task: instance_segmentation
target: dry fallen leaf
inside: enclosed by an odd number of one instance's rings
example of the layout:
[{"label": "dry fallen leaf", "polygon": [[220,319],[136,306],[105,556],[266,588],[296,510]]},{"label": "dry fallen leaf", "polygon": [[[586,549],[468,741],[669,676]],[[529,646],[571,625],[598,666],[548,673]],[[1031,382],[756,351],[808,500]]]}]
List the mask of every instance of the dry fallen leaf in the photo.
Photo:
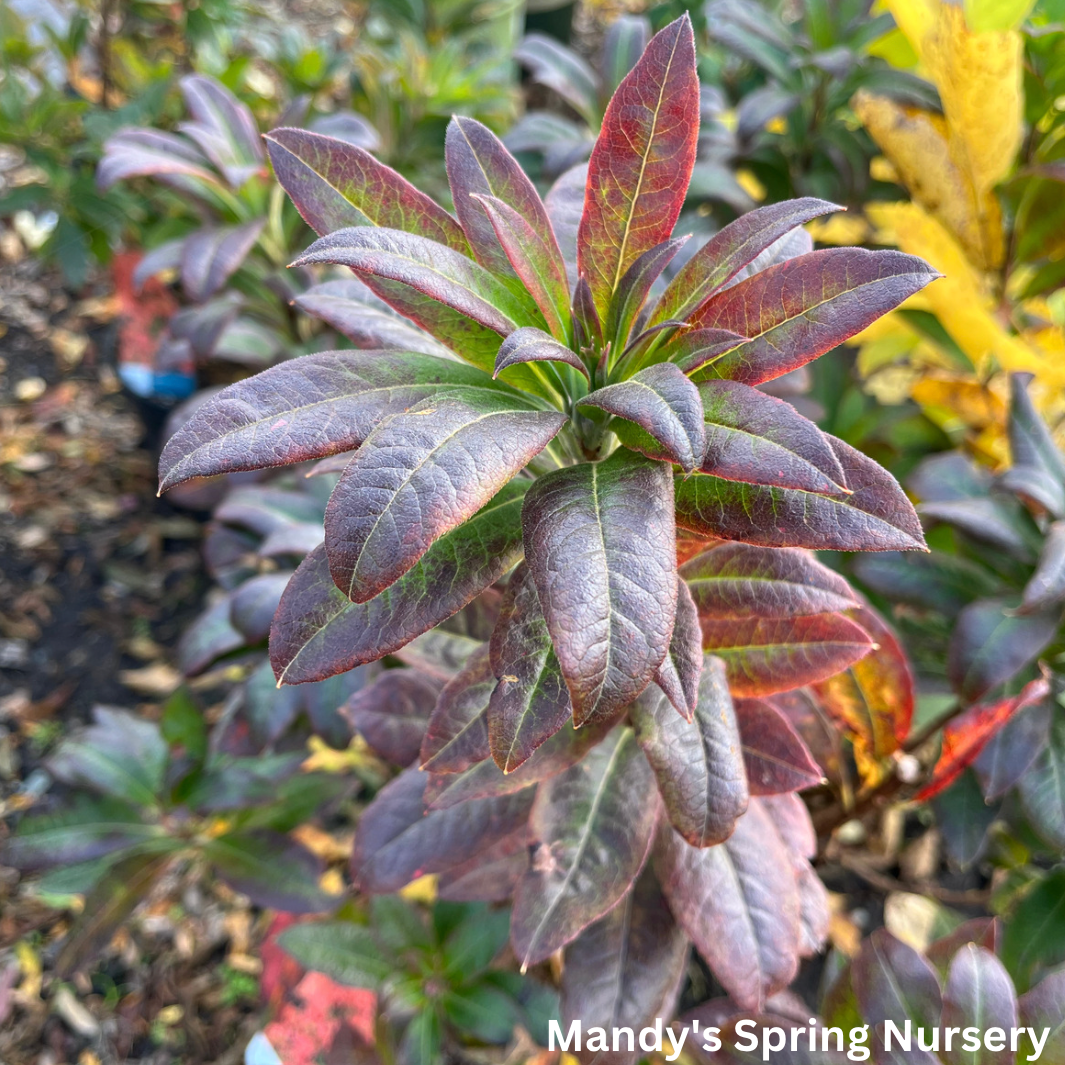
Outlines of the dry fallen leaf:
[{"label": "dry fallen leaf", "polygon": [[181,676],[174,668],[160,661],[138,669],[120,671],[119,678],[123,685],[140,694],[155,696],[168,696],[181,684]]}]

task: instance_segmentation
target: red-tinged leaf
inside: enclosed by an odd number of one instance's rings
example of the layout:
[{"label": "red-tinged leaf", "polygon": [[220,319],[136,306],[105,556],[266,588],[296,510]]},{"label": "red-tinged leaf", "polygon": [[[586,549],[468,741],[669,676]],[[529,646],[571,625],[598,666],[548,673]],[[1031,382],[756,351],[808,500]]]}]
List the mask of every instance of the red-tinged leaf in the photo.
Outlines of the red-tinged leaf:
[{"label": "red-tinged leaf", "polygon": [[789,690],[832,676],[860,659],[872,649],[873,641],[858,625],[837,612],[778,619],[702,619],[704,650],[721,657],[725,661],[730,689],[737,696],[761,696]]},{"label": "red-tinged leaf", "polygon": [[513,271],[531,296],[547,324],[552,335],[561,342],[568,341],[571,332],[568,282],[565,263],[552,235],[550,243],[544,241],[532,224],[511,206],[496,198],[485,196],[472,196],[483,209]]},{"label": "red-tinged leaf", "polygon": [[989,704],[978,704],[952,720],[944,729],[941,753],[929,781],[916,797],[918,801],[926,801],[948,788],[978,756],[986,744],[1017,712],[1046,698],[1050,689],[1045,677],[1031,682],[1017,695]]},{"label": "red-tinged leaf", "polygon": [[757,699],[741,699],[735,705],[747,780],[751,794],[758,796],[788,793],[816,786],[822,782],[823,774],[802,739],[784,715],[768,701]]},{"label": "red-tinged leaf", "polygon": [[1065,458],[1059,450],[1047,425],[1038,412],[1028,392],[1031,374],[1010,374],[1011,402],[1009,430],[1011,466],[1002,477],[1002,484],[1024,498],[1031,500],[1058,519],[1065,515]]},{"label": "red-tinged leaf", "polygon": [[349,226],[381,226],[409,232],[446,245],[460,253],[469,255],[469,245],[458,222],[396,172],[378,161],[362,148],[334,138],[295,129],[276,129],[265,137],[275,174],[304,219],[320,237]]},{"label": "red-tinged leaf", "polygon": [[1001,797],[1024,778],[1036,759],[1047,750],[1054,711],[1051,700],[1045,700],[1016,712],[997,734],[993,736],[973,763],[973,768],[986,802],[990,802]]},{"label": "red-tinged leaf", "polygon": [[489,699],[497,683],[486,645],[471,655],[464,668],[449,681],[440,693],[427,725],[420,753],[420,767],[431,774],[447,774],[460,773],[490,756],[486,713]]},{"label": "red-tinged leaf", "polygon": [[516,59],[531,70],[533,79],[558,93],[594,128],[598,121],[598,79],[594,71],[582,57],[553,38],[539,33],[530,33],[524,37],[514,54]]},{"label": "red-tinged leaf", "polygon": [[681,268],[663,293],[649,320],[651,325],[670,320],[685,320],[728,283],[734,276],[763,251],[794,228],[820,216],[841,209],[829,202],[807,197],[758,208],[742,216],[720,230]]},{"label": "red-tinged leaf", "polygon": [[651,457],[674,461],[689,473],[699,465],[705,450],[703,408],[698,389],[675,365],[665,362],[648,367],[627,380],[600,388],[581,401],[580,406],[596,407],[623,421],[611,424],[622,443]]},{"label": "red-tinged leaf", "polygon": [[494,761],[505,774],[511,773],[526,761],[540,745],[561,729],[573,715],[570,698],[539,603],[536,588],[527,568],[522,564],[511,579],[507,596],[491,644],[491,660],[499,680],[488,705],[487,720],[490,750]]},{"label": "red-tinged leaf", "polygon": [[617,717],[593,721],[576,730],[568,724],[539,746],[529,759],[511,774],[504,774],[490,757],[457,774],[433,774],[426,790],[426,803],[433,808],[445,809],[470,799],[510,794],[555,776],[581,761],[585,754],[602,741],[616,725]]},{"label": "red-tinged leaf", "polygon": [[950,933],[933,941],[924,952],[925,956],[937,969],[945,977],[956,954],[964,947],[971,944],[984,948],[994,954],[998,953],[1001,930],[1001,919],[996,917],[982,917],[965,921]]},{"label": "red-tinged leaf", "polygon": [[1065,521],[1058,521],[1049,526],[1036,569],[1024,588],[1022,604],[1017,612],[1021,614],[1036,614],[1060,606],[1065,600]]},{"label": "red-tinged leaf", "polygon": [[633,336],[632,329],[646,302],[652,287],[676,254],[690,237],[686,236],[668,240],[644,252],[632,264],[621,279],[611,301],[605,323],[605,333],[616,352],[623,351]]},{"label": "red-tinged leaf", "polygon": [[193,178],[216,186],[220,185],[217,176],[208,169],[208,160],[192,143],[174,134],[152,129],[125,128],[115,133],[105,142],[104,153],[96,173],[96,184],[101,189],[108,189],[120,180],[140,176]]},{"label": "red-tinged leaf", "polygon": [[528,866],[528,850],[532,839],[527,824],[460,866],[451,868],[440,875],[436,889],[437,898],[443,901],[460,902],[497,902],[509,900]]},{"label": "red-tinged leaf", "polygon": [[675,535],[669,468],[620,449],[604,462],[580,464],[551,472],[537,480],[527,494],[523,514],[525,554],[573,705],[575,725],[601,715],[608,717],[637,697],[648,685],[668,652],[676,610]]},{"label": "red-tinged leaf", "polygon": [[[473,364],[491,371],[501,339],[522,324],[533,324],[523,303],[500,281],[474,261],[444,245],[399,230],[379,228],[345,228],[318,240],[293,264],[336,263],[351,267],[376,295]],[[530,376],[519,367],[510,372],[516,381]]]},{"label": "red-tinged leaf", "polygon": [[902,550],[925,549],[924,537],[917,514],[894,478],[876,463],[838,439],[828,437],[842,466],[851,495],[835,498],[799,490],[747,484],[700,473],[676,482],[676,509],[678,525],[694,533],[771,547],[798,547],[841,550]]},{"label": "red-tinged leaf", "polygon": [[706,449],[700,467],[702,471],[725,479],[837,496],[847,494],[845,475],[828,437],[811,421],[799,414],[790,404],[745,385],[727,381],[703,382],[699,389],[705,420]]},{"label": "red-tinged leaf", "polygon": [[684,564],[678,572],[688,586],[700,617],[706,619],[780,618],[847,610],[856,605],[856,597],[844,578],[819,562],[809,552],[793,549],[768,549],[726,542],[714,546]]},{"label": "red-tinged leaf", "polygon": [[[884,929],[880,929],[864,941],[861,952],[852,963],[852,979],[862,1019],[874,1025],[891,1020],[902,1032],[908,1019],[916,1029],[922,1026],[930,1029],[939,1026],[941,1011],[941,990],[935,970],[916,950],[898,940]],[[919,1054],[914,1043],[914,1060],[922,1064],[936,1061],[929,1053]]]},{"label": "red-tinged leaf", "polygon": [[572,306],[574,325],[574,336],[577,347],[582,351],[588,347],[598,351],[602,346],[603,342],[602,324],[599,313],[594,304],[591,290],[586,277],[582,275],[577,282],[574,291]]},{"label": "red-tinged leaf", "polygon": [[686,374],[692,373],[720,355],[732,350],[747,339],[727,329],[705,328],[704,329],[686,330],[670,343],[666,351],[670,361],[676,365]]},{"label": "red-tinged leaf", "polygon": [[692,720],[699,695],[700,679],[703,667],[702,634],[697,610],[687,583],[678,576],[678,588],[677,609],[669,651],[655,675],[655,681],[677,711],[688,721]]},{"label": "red-tinged leaf", "polygon": [[369,305],[361,296],[370,295],[362,283],[354,279],[340,279],[321,283],[296,296],[293,303],[300,311],[320,319],[353,341],[357,347],[365,349],[390,349],[453,358],[451,352],[429,335],[388,310]]},{"label": "red-tinged leaf", "polygon": [[768,701],[785,716],[798,733],[827,778],[836,784],[843,780],[841,769],[843,756],[843,742],[839,729],[830,719],[813,694],[812,689],[804,688],[772,696]]},{"label": "red-tinged leaf", "polygon": [[509,335],[500,347],[496,359],[494,372],[496,376],[508,367],[523,363],[545,361],[565,363],[577,369],[590,381],[590,375],[580,356],[568,347],[560,343],[544,331],[535,327],[522,327]]},{"label": "red-tinged leaf", "polygon": [[359,819],[352,861],[352,872],[360,889],[371,894],[390,894],[423,875],[442,872],[459,865],[516,831],[527,821],[534,794],[532,789],[507,796],[471,801],[449,810],[427,811],[422,799],[429,775],[416,768],[410,768],[381,789]]},{"label": "red-tinged leaf", "polygon": [[1017,1001],[1013,983],[1002,962],[986,949],[970,944],[961,949],[951,964],[943,995],[942,1027],[954,1026],[959,1029],[974,1028],[983,1036],[994,1028],[1004,1029],[1005,1037],[1000,1050],[988,1050],[987,1040],[981,1040],[981,1048],[975,1052],[956,1046],[942,1051],[943,1065],[1014,1065],[1016,1054],[1010,1049],[1009,1034],[1017,1025]]},{"label": "red-tinged leaf", "polygon": [[627,270],[641,254],[669,239],[682,207],[696,155],[700,104],[694,41],[690,20],[684,15],[656,35],[633,70],[624,78],[607,108],[589,164],[588,183],[578,239],[579,273],[588,278],[596,308],[605,320],[614,293]]},{"label": "red-tinged leaf", "polygon": [[265,219],[258,219],[240,226],[216,228],[202,228],[189,235],[183,243],[181,272],[184,291],[188,299],[197,303],[203,302],[218,292],[229,278],[241,265],[255,244],[265,224]]},{"label": "red-tinged leaf", "polygon": [[288,464],[352,450],[362,442],[382,420],[452,386],[512,397],[520,404],[521,394],[458,362],[412,353],[337,351],[294,358],[227,387],[204,402],[165,444],[160,461],[161,492],[195,477]]},{"label": "red-tinged leaf", "polygon": [[701,369],[696,376],[734,380],[756,386],[802,366],[856,334],[940,275],[921,259],[895,251],[872,251],[855,248],[836,248],[817,251],[780,263],[733,286],[709,299],[690,320],[691,326],[725,328],[750,339]]},{"label": "red-tinged leaf", "polygon": [[654,772],[667,816],[674,829],[693,847],[708,847],[722,842],[730,836],[748,804],[748,789],[739,733],[722,661],[707,655],[704,662],[696,708],[691,723],[677,715],[662,691],[651,686],[629,709],[638,742]]},{"label": "red-tinged leaf", "polygon": [[672,911],[731,998],[742,1009],[761,1009],[767,997],[787,987],[797,972],[801,939],[801,905],[793,861],[761,800],[752,800],[746,814],[738,820],[734,834],[722,844],[705,848],[692,847],[673,831],[662,831],[655,865]]},{"label": "red-tinged leaf", "polygon": [[781,793],[777,795],[758,797],[758,804],[767,811],[781,839],[794,855],[812,861],[818,853],[818,838],[808,810],[802,799],[794,793]]},{"label": "red-tinged leaf", "polygon": [[436,702],[441,685],[409,669],[389,669],[370,685],[356,693],[339,709],[374,752],[393,764],[406,768],[418,755],[429,718]]},{"label": "red-tinged leaf", "polygon": [[[591,1027],[601,1027],[610,1032],[624,1027],[637,1033],[646,1025],[653,1025],[656,1017],[672,1016],[676,997],[686,968],[689,942],[670,912],[655,875],[648,864],[622,901],[565,948],[560,1006],[564,1031],[576,1020],[586,1033]],[[584,1065],[634,1065],[641,1055],[640,1050],[600,1053],[586,1049],[575,1056]]]},{"label": "red-tinged leaf", "polygon": [[522,967],[545,960],[609,910],[624,896],[644,865],[654,837],[657,803],[648,800],[652,785],[651,773],[630,729],[621,728],[592,750],[579,765],[553,778],[538,789],[530,820],[536,843],[529,868],[517,887],[512,911],[511,940]]},{"label": "red-tinged leaf", "polygon": [[566,417],[558,412],[522,410],[514,400],[457,391],[425,401],[387,420],[371,433],[346,468],[330,498],[325,515],[325,545],[334,582],[355,603],[367,602],[407,572],[439,537],[452,530],[474,514],[542,450],[565,423]]},{"label": "red-tinged leaf", "polygon": [[393,653],[405,664],[422,671],[445,682],[449,682],[470,663],[474,654],[483,649],[484,641],[448,631],[439,626],[414,638]]},{"label": "red-tinged leaf", "polygon": [[583,208],[588,168],[587,163],[582,163],[565,171],[553,184],[545,199],[545,206],[565,263],[571,292],[578,279],[577,254],[578,231]]},{"label": "red-tinged leaf", "polygon": [[520,510],[525,486],[514,480],[474,517],[437,541],[408,573],[373,599],[363,604],[353,604],[336,586],[330,574],[324,546],[311,553],[297,569],[279,605],[270,640],[271,663],[280,682],[292,684],[324,679],[398,650],[407,642],[451,616],[514,566],[521,556]]},{"label": "red-tinged leaf", "polygon": [[909,733],[915,704],[915,685],[908,659],[896,636],[880,615],[866,603],[847,611],[847,615],[864,629],[876,644],[871,652],[848,669],[812,687],[821,707],[852,740],[862,772],[898,749]]},{"label": "red-tinged leaf", "polygon": [[947,655],[947,674],[956,692],[966,701],[976,701],[1009,680],[1037,658],[1056,636],[1060,621],[1061,609],[1028,615],[1015,615],[1011,609],[1011,602],[999,599],[980,599],[964,608],[959,614],[952,632]]}]

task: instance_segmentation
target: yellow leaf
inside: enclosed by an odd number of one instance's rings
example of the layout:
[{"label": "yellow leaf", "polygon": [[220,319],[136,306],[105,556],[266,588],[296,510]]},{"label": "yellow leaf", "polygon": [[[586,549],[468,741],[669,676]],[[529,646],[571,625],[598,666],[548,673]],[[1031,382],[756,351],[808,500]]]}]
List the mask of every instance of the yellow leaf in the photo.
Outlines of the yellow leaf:
[{"label": "yellow leaf", "polygon": [[756,202],[760,202],[765,199],[766,193],[765,187],[751,171],[746,169],[736,170],[735,178],[740,187]]},{"label": "yellow leaf", "polygon": [[936,419],[946,430],[960,428],[952,423],[956,418],[965,429],[978,430],[1003,422],[1006,414],[1006,405],[1003,400],[974,379],[955,376],[940,375],[925,377],[913,386],[912,397],[927,411],[938,409],[943,413]]},{"label": "yellow leaf", "polygon": [[380,769],[383,765],[372,752],[361,736],[355,735],[348,748],[342,751],[331,748],[320,737],[312,736],[308,739],[309,756],[301,765],[301,769],[305,772],[319,771],[333,773],[338,773],[365,768]]},{"label": "yellow leaf", "polygon": [[870,162],[869,172],[873,180],[884,182],[902,183],[902,179],[893,163],[884,156],[876,156]]},{"label": "yellow leaf", "polygon": [[896,27],[871,43],[867,48],[868,54],[881,58],[896,69],[909,69],[915,67],[919,60],[918,56],[913,46],[902,31]]},{"label": "yellow leaf", "polygon": [[397,894],[408,901],[430,904],[436,899],[437,875],[429,874],[419,878],[403,887]]},{"label": "yellow leaf", "polygon": [[819,219],[806,224],[806,228],[813,240],[823,244],[838,245],[857,245],[865,242],[870,234],[868,222],[859,214],[837,214],[825,219]]},{"label": "yellow leaf", "polygon": [[897,25],[920,57],[924,39],[932,29],[935,21],[935,7],[938,0],[887,0],[886,6],[894,18]]},{"label": "yellow leaf", "polygon": [[1034,0],[964,0],[964,11],[967,24],[974,33],[1015,30],[1020,27],[1034,6]]}]

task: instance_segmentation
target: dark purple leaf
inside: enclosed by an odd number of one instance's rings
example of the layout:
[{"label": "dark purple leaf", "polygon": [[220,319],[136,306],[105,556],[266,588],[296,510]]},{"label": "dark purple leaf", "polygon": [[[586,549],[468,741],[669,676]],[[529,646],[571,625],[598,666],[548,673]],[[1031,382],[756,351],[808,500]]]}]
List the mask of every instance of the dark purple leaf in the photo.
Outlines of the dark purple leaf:
[{"label": "dark purple leaf", "polygon": [[181,89],[187,106],[195,121],[180,123],[178,128],[196,141],[200,147],[223,173],[234,188],[239,188],[250,176],[263,170],[265,158],[258,129],[251,111],[217,80],[201,75],[188,75],[181,80]]},{"label": "dark purple leaf", "polygon": [[1010,610],[1011,604],[1005,600],[987,599],[972,603],[961,611],[951,636],[947,657],[947,673],[956,692],[967,701],[975,701],[1007,681],[1036,659],[1055,637],[1060,619],[1060,610],[1020,616]]},{"label": "dark purple leaf", "polygon": [[796,227],[820,216],[840,209],[836,205],[817,199],[806,197],[756,209],[742,216],[723,228],[713,237],[682,267],[665,291],[651,315],[650,324],[656,324],[669,320],[686,319],[765,249]]},{"label": "dark purple leaf", "polygon": [[571,349],[536,327],[522,327],[511,333],[503,342],[497,354],[494,371],[496,376],[508,367],[522,363],[544,361],[563,362],[579,370],[585,377],[590,379],[588,370],[579,356]]},{"label": "dark purple leaf", "polygon": [[448,246],[462,254],[469,254],[469,246],[458,222],[396,172],[378,161],[362,148],[330,137],[293,129],[276,129],[265,137],[275,174],[306,222],[321,236],[349,226],[381,226],[413,233]]},{"label": "dark purple leaf", "polygon": [[624,421],[611,425],[623,443],[652,457],[675,461],[688,473],[700,465],[706,444],[703,420],[703,407],[697,387],[674,364],[663,362],[640,371],[627,380],[595,390],[578,405],[598,408]]},{"label": "dark purple leaf", "polygon": [[491,663],[487,646],[483,646],[472,654],[464,668],[449,681],[440,693],[426,728],[420,751],[420,767],[431,774],[452,774],[459,773],[490,757],[487,721],[488,702],[497,682]]},{"label": "dark purple leaf", "polygon": [[341,712],[374,752],[395,765],[406,767],[418,756],[429,717],[436,703],[441,685],[409,669],[388,669],[373,683],[357,692],[341,708]]},{"label": "dark purple leaf", "polygon": [[924,548],[924,537],[916,513],[894,478],[873,461],[840,440],[828,437],[842,466],[851,495],[835,498],[809,492],[731,481],[700,473],[676,482],[677,525],[694,533],[771,547],[795,546],[816,549],[855,550],[908,550]]},{"label": "dark purple leaf", "polygon": [[492,902],[508,900],[528,867],[528,853],[531,837],[527,824],[461,865],[453,867],[441,874],[437,883],[437,898],[443,901],[462,902]]},{"label": "dark purple leaf", "polygon": [[460,865],[518,830],[527,821],[533,798],[532,788],[509,796],[470,801],[448,810],[427,811],[422,800],[429,774],[412,767],[381,789],[362,815],[357,828],[352,863],[353,874],[360,889],[371,894],[390,894],[423,875],[442,872]]},{"label": "dark purple leaf", "polygon": [[285,362],[222,390],[200,406],[166,444],[160,461],[161,492],[194,477],[294,463],[350,450],[358,446],[383,419],[441,391],[442,386],[460,386],[464,392],[473,389],[520,398],[518,393],[494,382],[482,372],[454,361],[411,353],[337,351],[305,356]]},{"label": "dark purple leaf", "polygon": [[755,386],[804,365],[854,335],[941,275],[920,259],[895,251],[872,251],[856,248],[835,248],[818,251],[783,262],[714,295],[690,319],[691,326],[724,328],[750,338],[699,371],[699,376],[733,380]]},{"label": "dark purple leaf", "polygon": [[1011,402],[1009,429],[1011,468],[1003,475],[1002,484],[1031,499],[1058,519],[1065,515],[1065,460],[1058,448],[1049,429],[1037,410],[1028,392],[1031,374],[1010,374]]},{"label": "dark purple leaf", "polygon": [[714,619],[779,618],[847,610],[858,603],[845,579],[822,564],[810,553],[795,549],[766,549],[739,543],[722,543],[686,562],[678,571],[686,582],[701,618]]},{"label": "dark purple leaf", "polygon": [[803,741],[785,716],[769,702],[761,699],[743,699],[736,702],[735,706],[748,785],[752,796],[771,795],[792,792],[816,786],[822,782],[823,774]]},{"label": "dark purple leaf", "polygon": [[676,254],[689,238],[687,236],[668,240],[647,250],[634,261],[621,279],[611,301],[605,322],[605,333],[617,352],[623,351],[633,336],[632,329],[644,307],[652,287]]},{"label": "dark purple leaf", "polygon": [[282,594],[291,576],[291,572],[277,572],[258,575],[241,585],[230,597],[230,622],[242,635],[248,644],[260,643],[268,638],[273,617]]},{"label": "dark purple leaf", "polygon": [[634,69],[621,82],[604,115],[601,132],[592,151],[584,209],[578,239],[578,271],[588,279],[596,308],[604,320],[623,275],[641,254],[669,239],[684,201],[696,154],[699,118],[699,87],[695,64],[695,46],[690,20],[685,14],[654,37]]},{"label": "dark purple leaf", "polygon": [[655,675],[655,681],[677,711],[688,721],[692,720],[698,698],[700,678],[703,666],[702,643],[702,632],[699,622],[698,612],[687,583],[678,574],[678,588],[677,611],[669,651]]},{"label": "dark purple leaf", "polygon": [[561,668],[572,697],[575,725],[611,713],[635,699],[650,682],[669,649],[676,606],[675,537],[669,468],[620,449],[605,461],[568,467],[542,476],[529,490],[523,512],[525,552]]},{"label": "dark purple leaf", "polygon": [[789,985],[798,968],[801,939],[801,901],[792,859],[761,800],[752,800],[746,814],[738,820],[734,834],[724,843],[706,848],[693,848],[674,832],[663,830],[655,864],[672,911],[731,998],[742,1009],[761,1009],[767,997]]},{"label": "dark purple leaf", "polygon": [[487,721],[490,751],[495,762],[505,774],[511,773],[526,761],[540,745],[561,729],[573,715],[570,698],[540,606],[535,585],[524,563],[512,576],[500,618],[491,640],[491,659],[498,681],[487,708]]},{"label": "dark purple leaf", "polygon": [[691,723],[676,714],[663,692],[653,685],[631,706],[630,713],[637,740],[655,775],[669,821],[691,846],[704,848],[722,842],[730,836],[748,804],[748,790],[737,723],[722,662],[708,655],[704,661],[696,710]]},{"label": "dark purple leaf", "polygon": [[829,438],[812,422],[802,416],[791,405],[748,386],[728,381],[710,381],[698,386],[705,418],[706,450],[700,466],[702,471],[725,479],[839,496],[847,495],[845,475]]},{"label": "dark purple leaf", "polygon": [[515,565],[521,555],[520,509],[525,485],[514,480],[474,517],[436,542],[407,574],[366,604],[354,604],[338,590],[331,577],[324,548],[316,549],[299,567],[283,597],[271,632],[270,651],[275,673],[282,683],[301,683],[334,675],[398,650],[404,644],[454,614]]},{"label": "dark purple leaf", "polygon": [[1050,701],[1044,700],[1036,704],[1015,712],[997,734],[992,737],[973,763],[973,767],[980,784],[984,798],[988,801],[999,798],[1017,784],[1049,742],[1052,713]]},{"label": "dark purple leaf", "polygon": [[193,676],[202,672],[216,659],[245,645],[245,637],[231,622],[231,596],[227,595],[219,599],[204,611],[182,635],[177,648],[178,665],[184,675]]},{"label": "dark purple leaf", "polygon": [[1048,742],[1046,746],[1020,780],[1019,787],[1023,807],[1037,833],[1057,850],[1065,846],[1065,720],[1060,712],[1054,712]]},{"label": "dark purple leaf", "polygon": [[241,265],[255,244],[265,224],[265,219],[257,219],[241,226],[198,229],[185,238],[182,251],[181,268],[183,288],[188,299],[196,303],[203,302],[218,292],[230,277]]},{"label": "dark purple leaf", "polygon": [[529,823],[537,843],[528,869],[517,887],[512,913],[511,939],[522,967],[543,961],[618,903],[642,869],[653,840],[658,805],[649,799],[651,773],[630,729],[617,729],[576,766],[539,787]]},{"label": "dark purple leaf", "polygon": [[634,1065],[642,1056],[635,1038],[644,1025],[653,1025],[656,1017],[671,1016],[688,957],[688,939],[674,920],[652,870],[647,865],[623,900],[603,917],[589,926],[565,948],[561,995],[562,1026],[565,1031],[576,1019],[586,1033],[590,1027],[603,1027],[609,1032],[628,1027],[634,1032],[634,1049],[605,1054],[586,1050],[575,1056],[584,1065]]},{"label": "dark purple leaf", "polygon": [[[901,942],[884,929],[879,929],[863,942],[861,953],[852,963],[852,980],[863,1020],[875,1025],[891,1020],[901,1032],[908,1019],[914,1027],[935,1028],[940,1024],[941,990],[937,976],[931,965],[911,947]],[[931,1065],[935,1060],[930,1054],[919,1052],[914,1042],[914,1061]]]}]

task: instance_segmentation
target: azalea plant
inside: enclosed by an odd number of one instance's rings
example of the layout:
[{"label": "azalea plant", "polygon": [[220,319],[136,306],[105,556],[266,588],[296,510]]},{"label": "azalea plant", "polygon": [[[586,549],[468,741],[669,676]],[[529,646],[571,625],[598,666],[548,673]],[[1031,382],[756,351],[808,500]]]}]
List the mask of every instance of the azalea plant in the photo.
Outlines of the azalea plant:
[{"label": "azalea plant", "polygon": [[[811,198],[759,209],[718,232],[664,285],[660,275],[683,241],[672,235],[695,159],[700,105],[693,34],[686,16],[655,35],[608,105],[580,195],[540,195],[501,142],[476,120],[452,120],[445,153],[456,218],[358,146],[299,129],[276,129],[266,140],[276,175],[319,238],[295,265],[342,264],[409,325],[346,293],[347,310],[367,309],[359,349],[295,357],[206,399],[169,441],[161,458],[161,491],[195,477],[314,460],[339,476],[325,512],[324,541],[305,557],[282,594],[269,639],[273,669],[280,685],[318,681],[390,655],[451,658],[415,761],[379,792],[358,823],[352,870],[361,891],[385,895],[430,872],[462,885],[463,899],[513,899],[511,941],[522,966],[535,965],[564,947],[563,1014],[634,1022],[669,1008],[692,940],[740,1008],[757,1007],[794,977],[800,957],[819,949],[828,920],[824,890],[808,862],[816,846],[805,805],[793,793],[820,780],[820,770],[780,708],[762,698],[811,684],[843,717],[864,691],[857,670],[896,645],[882,621],[806,549],[909,550],[924,547],[919,518],[888,473],[757,387],[812,361],[936,278],[924,261],[899,252],[838,248],[786,257],[790,231],[834,206]],[[373,340],[399,325],[414,342],[402,351]],[[900,712],[892,742],[909,727]]]}]

